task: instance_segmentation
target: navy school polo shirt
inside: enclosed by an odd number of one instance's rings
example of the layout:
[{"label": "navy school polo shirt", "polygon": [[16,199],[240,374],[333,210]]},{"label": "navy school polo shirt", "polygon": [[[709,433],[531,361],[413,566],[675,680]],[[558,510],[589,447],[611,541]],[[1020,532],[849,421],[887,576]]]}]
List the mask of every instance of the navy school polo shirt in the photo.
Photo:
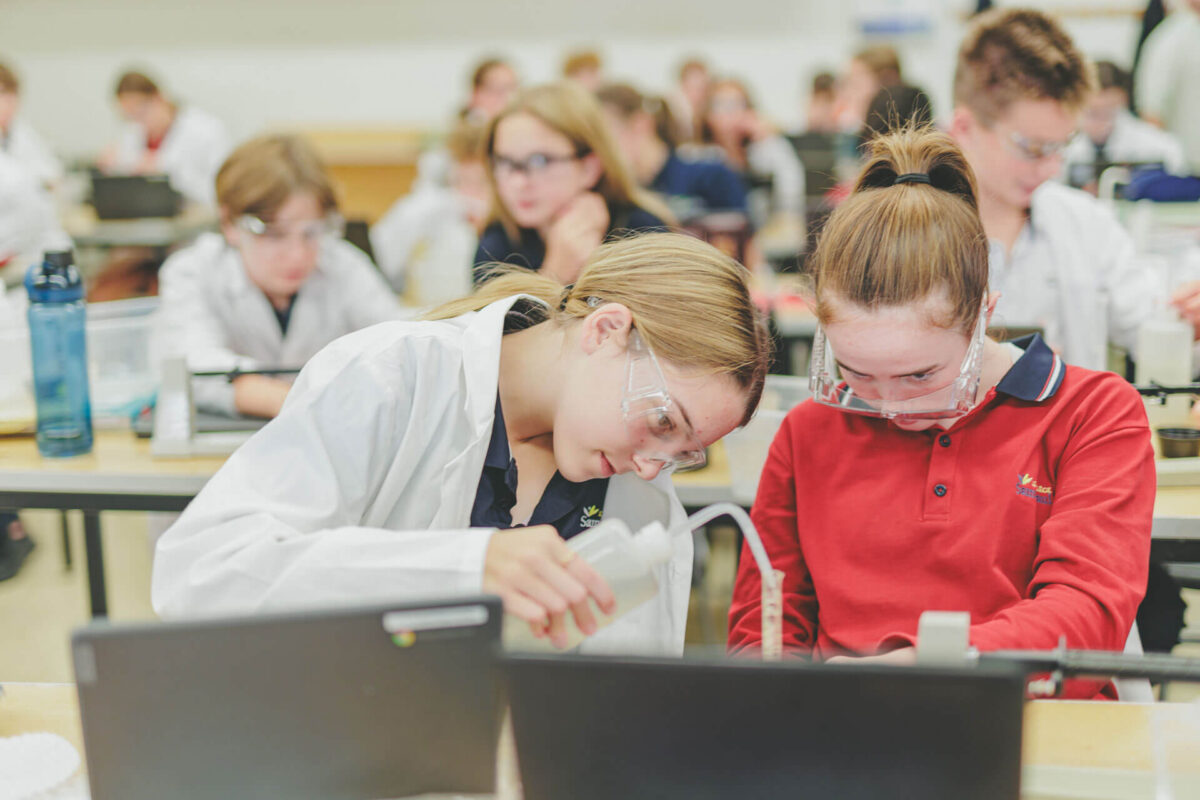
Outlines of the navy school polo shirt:
[{"label": "navy school polo shirt", "polygon": [[[518,475],[517,465],[511,454],[500,400],[497,395],[494,425],[471,514],[471,527],[504,529],[516,527],[513,523],[511,511],[516,502]],[[547,485],[528,522],[529,526],[545,524],[553,525],[565,540],[601,522],[609,478],[599,478],[574,484],[556,471]],[[505,334],[529,327],[546,318],[532,303],[518,302],[506,317]]]},{"label": "navy school polo shirt", "polygon": [[736,210],[744,214],[748,213],[747,191],[741,176],[724,163],[713,159],[684,159],[673,150],[651,183],[650,188],[663,195],[689,198],[699,202],[705,212]]}]

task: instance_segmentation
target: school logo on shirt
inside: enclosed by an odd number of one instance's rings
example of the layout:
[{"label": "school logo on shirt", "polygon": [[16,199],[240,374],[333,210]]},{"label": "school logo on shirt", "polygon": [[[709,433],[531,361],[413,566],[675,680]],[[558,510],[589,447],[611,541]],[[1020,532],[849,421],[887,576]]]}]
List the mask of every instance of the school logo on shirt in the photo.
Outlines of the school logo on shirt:
[{"label": "school logo on shirt", "polygon": [[603,514],[602,510],[594,504],[585,508],[580,518],[580,523],[583,528],[590,528],[599,525]]},{"label": "school logo on shirt", "polygon": [[1039,484],[1029,473],[1018,475],[1016,486],[1016,495],[1033,498],[1037,503],[1049,505],[1053,502],[1053,486]]}]

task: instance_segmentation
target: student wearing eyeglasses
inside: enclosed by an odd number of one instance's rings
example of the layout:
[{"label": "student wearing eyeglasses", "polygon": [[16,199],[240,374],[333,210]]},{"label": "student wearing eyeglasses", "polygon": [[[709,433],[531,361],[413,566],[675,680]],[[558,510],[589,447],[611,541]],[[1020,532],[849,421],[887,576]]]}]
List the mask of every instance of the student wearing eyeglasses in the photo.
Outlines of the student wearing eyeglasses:
[{"label": "student wearing eyeglasses", "polygon": [[[1105,369],[1109,341],[1134,354],[1137,326],[1151,314],[1160,300],[1156,277],[1138,263],[1132,239],[1121,227],[1113,213],[1089,195],[1052,181],[1062,170],[1064,153],[1080,128],[1082,108],[1093,89],[1093,68],[1059,24],[1039,11],[1004,8],[979,16],[960,47],[954,84],[955,110],[948,130],[968,159],[978,181],[980,213],[990,244],[991,285],[1001,296],[996,312],[997,324],[1042,328],[1047,343],[1069,363],[1094,369]],[[1196,284],[1181,288],[1180,305],[1196,294]]]},{"label": "student wearing eyeglasses", "polygon": [[646,234],[597,247],[572,287],[512,266],[467,298],[437,309],[426,320],[379,325],[337,340],[307,363],[279,416],[231,457],[158,544],[153,573],[153,604],[163,617],[375,602],[486,591],[501,596],[506,611],[561,648],[569,624],[593,636],[581,646],[586,651],[682,653],[692,564],[690,532],[675,535],[673,558],[658,569],[659,595],[596,633],[594,606],[612,612],[611,589],[564,541],[608,518],[618,518],[636,530],[655,520],[671,527],[685,518],[669,476],[673,468],[703,464],[705,448],[751,417],[759,401],[770,352],[769,336],[750,296],[747,270],[712,246],[683,234]]},{"label": "student wearing eyeglasses", "polygon": [[[751,515],[776,569],[783,570],[784,648],[817,659],[874,657],[911,662],[920,615],[927,610],[967,611],[971,614],[970,645],[979,649],[1053,649],[1064,637],[1068,648],[1122,651],[1146,586],[1156,476],[1146,415],[1139,394],[1119,376],[1067,364],[1038,334],[1003,345],[984,334],[1000,298],[988,281],[988,247],[978,210],[975,180],[959,149],[941,132],[907,130],[876,139],[852,195],[831,215],[811,260],[818,321],[812,368],[813,398],[789,412],[770,448]],[[752,559],[744,553],[731,608],[729,646],[735,652],[761,646],[761,584]],[[1068,696],[1089,698],[1106,689],[1100,682],[1068,682]]]},{"label": "student wearing eyeglasses", "polygon": [[[296,136],[269,136],[249,141],[236,149],[224,163],[216,177],[216,196],[220,207],[221,233],[202,234],[193,244],[169,257],[160,271],[160,305],[154,339],[158,357],[183,356],[193,371],[299,368],[320,349],[339,336],[402,314],[394,293],[363,252],[343,240],[333,186],[313,149]],[[288,379],[251,374],[228,381],[214,377],[195,381],[197,407],[221,413],[266,417],[277,415],[290,386]]]},{"label": "student wearing eyeglasses", "polygon": [[573,282],[594,249],[610,237],[634,233],[665,230],[672,219],[664,204],[638,187],[621,158],[594,95],[569,82],[540,86],[524,91],[490,123],[485,135],[488,178],[492,193],[490,217],[481,236],[475,258],[475,283],[487,280],[491,263],[501,262],[537,271],[566,285]]}]

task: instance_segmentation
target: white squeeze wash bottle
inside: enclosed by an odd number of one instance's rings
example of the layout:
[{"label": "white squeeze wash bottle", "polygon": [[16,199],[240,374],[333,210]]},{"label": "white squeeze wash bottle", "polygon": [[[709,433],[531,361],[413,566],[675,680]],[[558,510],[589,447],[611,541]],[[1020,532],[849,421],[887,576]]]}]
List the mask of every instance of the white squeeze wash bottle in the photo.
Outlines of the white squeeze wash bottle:
[{"label": "white squeeze wash bottle", "polygon": [[[590,600],[598,626],[602,628],[654,597],[660,588],[654,570],[671,559],[673,552],[670,533],[659,523],[654,521],[634,534],[625,523],[617,519],[610,519],[567,540],[567,545],[592,567],[609,585],[616,599],[616,607],[612,615],[606,615]],[[506,614],[503,630],[505,648],[526,651],[555,651],[549,639],[534,637],[527,622]],[[578,646],[585,638],[569,613],[567,623],[567,650]]]}]

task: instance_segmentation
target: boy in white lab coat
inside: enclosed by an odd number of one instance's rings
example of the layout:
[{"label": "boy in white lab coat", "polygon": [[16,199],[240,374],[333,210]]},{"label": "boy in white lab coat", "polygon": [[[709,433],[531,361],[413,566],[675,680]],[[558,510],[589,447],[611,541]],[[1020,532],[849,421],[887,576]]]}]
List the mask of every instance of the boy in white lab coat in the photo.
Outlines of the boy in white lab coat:
[{"label": "boy in white lab coat", "polygon": [[23,165],[43,187],[52,187],[60,181],[63,175],[62,165],[34,128],[19,114],[20,96],[20,84],[17,74],[7,65],[0,62],[0,151],[7,153]]},{"label": "boy in white lab coat", "polygon": [[[1041,327],[1046,341],[1069,363],[1092,369],[1106,369],[1109,341],[1133,353],[1138,327],[1163,299],[1156,277],[1137,263],[1132,239],[1120,226],[1114,214],[1089,195],[1050,180],[1062,170],[1063,153],[1078,127],[1081,111],[1093,87],[1092,67],[1057,22],[1038,11],[1003,8],[977,17],[960,48],[954,86],[955,106],[949,130],[967,157],[978,181],[980,214],[990,242],[990,287],[1001,294],[993,324]],[[1183,294],[1194,295],[1196,286],[1188,286]]]},{"label": "boy in white lab coat", "polygon": [[130,71],[119,77],[115,92],[121,115],[127,122],[118,140],[107,149],[97,162],[101,170],[119,174],[165,174],[173,188],[191,202],[206,207],[214,206],[213,181],[232,144],[224,124],[211,114],[191,106],[181,106],[167,99],[154,81],[143,73]]},{"label": "boy in white lab coat", "polygon": [[1200,0],[1177,0],[1170,14],[1146,39],[1137,76],[1137,94],[1139,110],[1143,116],[1176,136],[1183,146],[1192,174],[1200,174],[1200,91],[1197,87],[1197,78],[1200,74]]},{"label": "boy in white lab coat", "polygon": [[1095,64],[1098,87],[1086,103],[1081,121],[1081,129],[1064,152],[1067,179],[1071,184],[1095,191],[1095,182],[1099,177],[1097,169],[1110,163],[1160,163],[1171,174],[1187,174],[1187,167],[1182,148],[1172,135],[1134,116],[1129,110],[1129,96],[1130,78],[1128,73],[1111,61],[1099,61]]},{"label": "boy in white lab coat", "polygon": [[[341,222],[332,185],[313,149],[297,137],[268,136],[242,144],[222,166],[215,182],[223,232],[202,235],[193,244],[169,257],[160,272],[160,301],[155,340],[158,357],[183,356],[193,371],[275,369],[297,369],[326,344],[343,335],[402,314],[394,294],[365,254],[341,239]],[[196,381],[197,406],[224,413],[274,417],[290,387],[290,380],[266,375],[244,375],[231,382],[212,378]]]}]

